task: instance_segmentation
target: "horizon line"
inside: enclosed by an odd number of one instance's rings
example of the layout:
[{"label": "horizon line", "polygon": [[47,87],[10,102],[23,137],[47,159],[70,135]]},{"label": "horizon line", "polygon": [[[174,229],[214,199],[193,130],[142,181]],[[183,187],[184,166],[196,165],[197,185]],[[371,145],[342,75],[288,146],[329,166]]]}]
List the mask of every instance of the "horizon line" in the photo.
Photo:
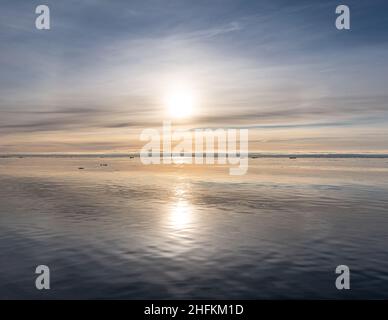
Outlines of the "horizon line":
[{"label": "horizon line", "polygon": [[[247,155],[251,158],[270,157],[291,157],[312,158],[316,157],[325,158],[350,158],[348,157],[357,158],[388,158],[388,153],[368,152],[340,152],[342,153],[334,152],[269,152],[262,152],[252,151],[254,152],[232,154],[237,157]],[[64,157],[62,158],[71,157],[116,157],[120,158],[131,157],[140,157],[140,152],[131,152],[125,153],[121,152],[107,153],[100,153],[58,152],[59,153],[53,152],[46,153],[42,152],[32,153],[0,153],[0,158],[35,157]],[[182,153],[171,153],[171,157],[190,157]],[[214,152],[213,155],[225,154],[229,156],[231,153],[219,152]],[[192,152],[191,157],[201,153]],[[206,151],[201,154],[206,157]],[[163,151],[159,153],[163,156]]]}]

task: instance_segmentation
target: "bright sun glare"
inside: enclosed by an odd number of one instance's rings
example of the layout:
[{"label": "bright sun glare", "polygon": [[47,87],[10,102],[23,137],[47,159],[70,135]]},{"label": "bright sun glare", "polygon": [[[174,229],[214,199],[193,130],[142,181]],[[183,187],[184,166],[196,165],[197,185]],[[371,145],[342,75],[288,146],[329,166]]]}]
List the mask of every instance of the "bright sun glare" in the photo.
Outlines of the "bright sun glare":
[{"label": "bright sun glare", "polygon": [[169,115],[175,118],[185,118],[189,117],[194,113],[194,109],[196,104],[196,100],[194,95],[192,91],[187,89],[175,89],[170,92],[166,97],[166,101],[165,102],[168,109]]}]

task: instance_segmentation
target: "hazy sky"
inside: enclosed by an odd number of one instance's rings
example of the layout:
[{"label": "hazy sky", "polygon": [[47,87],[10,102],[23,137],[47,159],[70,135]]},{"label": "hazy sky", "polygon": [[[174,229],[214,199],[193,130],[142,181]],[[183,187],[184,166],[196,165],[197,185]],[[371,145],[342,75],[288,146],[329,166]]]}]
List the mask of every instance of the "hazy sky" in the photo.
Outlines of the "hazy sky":
[{"label": "hazy sky", "polygon": [[[20,1],[2,0],[0,11],[0,153],[27,152],[114,152],[137,151],[143,143],[138,140],[139,133],[144,128],[161,126],[163,120],[168,120],[164,98],[168,89],[177,84],[196,92],[197,101],[193,117],[173,122],[191,128],[250,127],[250,151],[283,152],[388,152],[388,1],[275,1],[199,0],[117,1],[88,0],[82,1]],[[343,3],[349,5],[351,12],[351,31],[340,31],[335,28],[335,7]],[[40,4],[48,4],[51,11],[51,30],[43,31],[35,29],[35,7]]]}]

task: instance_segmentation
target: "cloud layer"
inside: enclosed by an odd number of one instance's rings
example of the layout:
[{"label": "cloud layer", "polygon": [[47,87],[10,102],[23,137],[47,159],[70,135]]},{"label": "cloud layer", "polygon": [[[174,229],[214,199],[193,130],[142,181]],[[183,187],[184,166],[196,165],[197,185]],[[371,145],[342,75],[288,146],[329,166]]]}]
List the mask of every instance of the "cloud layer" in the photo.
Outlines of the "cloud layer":
[{"label": "cloud layer", "polygon": [[35,1],[5,1],[0,12],[0,138],[0,153],[19,152],[81,152],[86,151],[106,152],[136,150],[139,144],[138,135],[143,128],[160,126],[166,114],[163,98],[170,84],[183,83],[197,91],[200,97],[196,115],[177,124],[190,128],[215,127],[245,127],[251,130],[251,149],[278,151],[388,151],[388,102],[386,88],[388,69],[388,24],[384,14],[388,6],[384,1],[349,1],[351,12],[351,31],[338,31],[334,26],[336,1],[239,1],[235,0],[193,1],[108,1],[88,0],[81,3],[77,1],[47,1],[51,11],[51,31],[39,31],[34,28]]}]

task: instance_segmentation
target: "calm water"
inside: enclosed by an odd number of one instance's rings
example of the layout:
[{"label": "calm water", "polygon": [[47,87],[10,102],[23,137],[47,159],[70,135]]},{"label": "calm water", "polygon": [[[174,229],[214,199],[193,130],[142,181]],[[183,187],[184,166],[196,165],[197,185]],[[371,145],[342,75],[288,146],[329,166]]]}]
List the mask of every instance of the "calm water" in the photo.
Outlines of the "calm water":
[{"label": "calm water", "polygon": [[[0,298],[184,298],[388,298],[388,159],[251,159],[248,175],[240,177],[228,176],[228,167],[213,167],[178,165],[148,167],[140,165],[136,159],[111,158],[107,159],[91,158],[13,158],[0,160]],[[35,267],[42,263],[51,268],[51,290],[43,292],[35,290]],[[347,264],[351,270],[351,291],[335,290],[335,266]]]}]

